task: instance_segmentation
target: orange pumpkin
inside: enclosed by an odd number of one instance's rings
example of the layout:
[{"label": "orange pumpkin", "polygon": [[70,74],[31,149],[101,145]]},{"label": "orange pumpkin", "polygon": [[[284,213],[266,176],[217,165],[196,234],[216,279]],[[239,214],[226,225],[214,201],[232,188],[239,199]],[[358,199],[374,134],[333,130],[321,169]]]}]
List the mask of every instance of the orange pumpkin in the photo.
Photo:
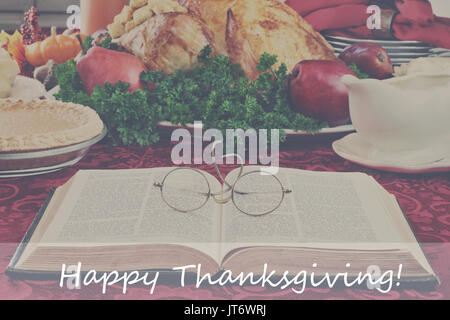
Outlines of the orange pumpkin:
[{"label": "orange pumpkin", "polygon": [[30,45],[25,45],[25,55],[28,62],[35,67],[45,65],[49,60],[53,60],[58,64],[59,64],[74,58],[81,52],[82,48],[76,34],[70,35],[57,35],[56,27],[51,27],[51,35],[43,41],[36,42]]}]

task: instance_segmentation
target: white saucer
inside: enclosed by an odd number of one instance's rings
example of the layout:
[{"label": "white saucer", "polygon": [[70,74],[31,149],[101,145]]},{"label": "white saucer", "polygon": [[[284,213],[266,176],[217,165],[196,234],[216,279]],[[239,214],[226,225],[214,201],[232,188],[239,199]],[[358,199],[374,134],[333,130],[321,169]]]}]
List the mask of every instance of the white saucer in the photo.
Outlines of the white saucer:
[{"label": "white saucer", "polygon": [[429,162],[418,164],[406,163],[393,156],[389,159],[385,153],[383,156],[381,152],[374,152],[374,147],[364,140],[356,133],[353,133],[333,143],[333,149],[340,157],[360,165],[367,167],[385,171],[401,173],[415,173],[438,172],[450,172],[450,158],[441,159],[433,162]]}]

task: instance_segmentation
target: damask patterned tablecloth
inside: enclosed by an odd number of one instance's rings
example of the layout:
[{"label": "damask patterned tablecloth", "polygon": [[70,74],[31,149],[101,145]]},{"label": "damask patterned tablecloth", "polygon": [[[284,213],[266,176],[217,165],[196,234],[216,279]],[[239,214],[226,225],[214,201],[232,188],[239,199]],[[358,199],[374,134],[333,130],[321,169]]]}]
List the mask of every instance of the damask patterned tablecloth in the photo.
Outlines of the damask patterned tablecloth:
[{"label": "damask patterned tablecloth", "polygon": [[[170,158],[172,146],[162,143],[150,148],[138,147],[113,147],[103,144],[93,147],[85,158],[77,165],[59,172],[40,176],[24,178],[12,178],[0,180],[0,299],[240,299],[450,299],[450,208],[450,173],[408,175],[389,173],[364,168],[346,161],[335,154],[331,148],[331,140],[303,140],[290,142],[282,146],[280,154],[280,166],[319,171],[328,171],[349,172],[360,171],[370,174],[389,192],[396,196],[410,223],[442,283],[430,291],[419,291],[407,289],[392,290],[388,293],[382,293],[376,290],[353,289],[307,288],[303,294],[297,294],[289,288],[283,290],[271,288],[228,286],[212,286],[196,288],[194,285],[183,288],[158,284],[152,296],[146,286],[132,286],[124,296],[121,285],[115,285],[107,289],[106,294],[101,294],[101,286],[93,285],[77,290],[71,290],[59,287],[56,281],[45,282],[12,280],[3,273],[36,214],[52,188],[62,185],[80,169],[116,169],[160,167],[173,166]],[[213,169],[206,166],[199,167],[214,174]],[[233,168],[224,168],[225,173]]]}]

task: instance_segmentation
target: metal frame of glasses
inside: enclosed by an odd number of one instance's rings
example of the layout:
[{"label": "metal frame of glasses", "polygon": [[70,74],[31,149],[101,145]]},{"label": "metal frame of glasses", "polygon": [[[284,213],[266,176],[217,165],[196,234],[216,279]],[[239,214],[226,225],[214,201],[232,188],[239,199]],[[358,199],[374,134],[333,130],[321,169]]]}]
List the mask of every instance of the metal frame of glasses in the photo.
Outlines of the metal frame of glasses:
[{"label": "metal frame of glasses", "polygon": [[[240,169],[236,180],[232,183],[228,182],[222,175],[217,163],[216,158],[215,145],[212,150],[212,154],[213,164],[217,174],[226,189],[215,193],[211,191],[211,186],[204,172],[195,168],[181,167],[176,168],[167,173],[161,182],[154,183],[154,186],[160,189],[162,199],[167,206],[180,213],[187,213],[194,212],[204,207],[212,197],[217,204],[225,204],[231,201],[238,210],[242,213],[249,216],[264,216],[274,212],[281,206],[286,194],[292,193],[292,191],[285,188],[279,178],[268,170],[262,168],[259,170],[254,170],[244,173],[244,163],[242,159],[239,155],[235,154],[224,155],[222,159],[233,157],[239,160],[240,164]],[[200,183],[195,186],[186,187],[187,184],[193,181]],[[187,203],[196,204],[189,208],[187,207]],[[185,185],[180,185],[180,181],[184,181]],[[200,178],[204,182],[198,182]]]}]

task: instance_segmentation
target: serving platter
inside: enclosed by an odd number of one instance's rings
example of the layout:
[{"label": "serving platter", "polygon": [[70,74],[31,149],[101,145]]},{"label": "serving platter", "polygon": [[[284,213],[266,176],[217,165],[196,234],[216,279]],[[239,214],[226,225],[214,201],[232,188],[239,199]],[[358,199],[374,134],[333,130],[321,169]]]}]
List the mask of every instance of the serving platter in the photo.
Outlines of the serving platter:
[{"label": "serving platter", "polygon": [[[346,125],[330,128],[322,128],[319,132],[313,133],[301,131],[296,131],[289,129],[284,130],[287,136],[299,136],[322,135],[328,135],[335,134],[350,133],[355,131],[354,125],[348,124],[350,125]],[[185,128],[189,130],[194,130],[195,128],[193,124],[188,124],[185,126],[177,125],[166,121],[164,122],[160,122],[158,125],[160,128],[173,130],[178,129]]]},{"label": "serving platter", "polygon": [[50,149],[27,152],[22,152],[18,153],[14,152],[0,153],[0,178],[8,178],[40,175],[52,172],[55,172],[78,163],[87,153],[89,151],[90,147],[102,140],[107,135],[107,130],[105,126],[101,134],[87,141],[65,147]]},{"label": "serving platter", "polygon": [[[285,133],[289,136],[297,136],[320,135],[326,135],[335,134],[350,133],[355,131],[355,127],[351,124],[347,124],[349,125],[344,125],[331,128],[324,128],[317,132],[313,134],[309,132],[300,131],[296,131],[289,129],[284,129]],[[185,126],[177,125],[167,121],[163,121],[158,123],[158,127],[162,129],[166,129],[173,130],[182,128],[186,128],[190,130],[194,130],[194,124],[188,124]],[[59,85],[53,89],[52,95],[56,94],[59,90]]]}]

